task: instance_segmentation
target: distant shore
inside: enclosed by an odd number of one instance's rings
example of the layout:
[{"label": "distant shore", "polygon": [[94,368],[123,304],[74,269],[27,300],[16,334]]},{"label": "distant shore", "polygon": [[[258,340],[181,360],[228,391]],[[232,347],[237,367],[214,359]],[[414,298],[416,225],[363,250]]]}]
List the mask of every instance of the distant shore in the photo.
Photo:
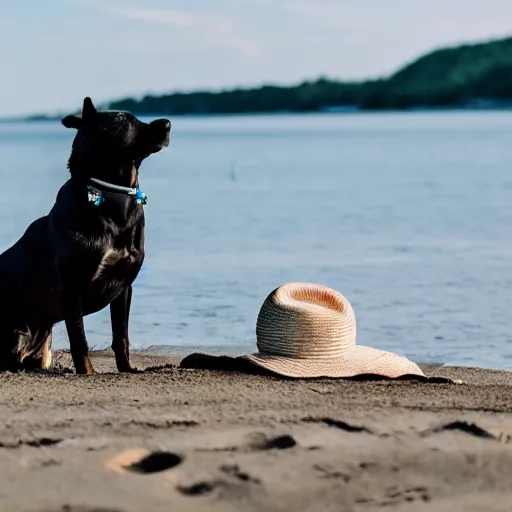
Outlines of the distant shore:
[{"label": "distant shore", "polygon": [[[268,84],[250,88],[243,87],[221,90],[209,90],[148,94],[140,98],[127,97],[105,103],[102,108],[127,111],[139,116],[222,115],[242,115],[321,112],[425,111],[469,109],[474,110],[512,109],[512,37],[482,42],[438,49],[422,56],[387,77],[363,81],[341,81],[322,77],[318,79],[288,86]],[[41,113],[25,116],[23,120],[52,120],[63,116]]]},{"label": "distant shore", "polygon": [[[212,118],[235,117],[253,117],[251,116],[266,117],[284,116],[295,115],[323,115],[358,114],[362,115],[367,114],[387,114],[394,113],[398,114],[417,113],[475,112],[508,112],[512,111],[512,105],[508,106],[482,107],[470,106],[472,107],[446,107],[442,108],[426,107],[413,107],[406,109],[372,110],[352,109],[342,107],[338,109],[336,108],[305,112],[297,111],[263,112],[251,112],[231,114],[230,113],[204,114],[180,114],[174,115],[171,117],[188,118]],[[24,116],[9,118],[0,118],[0,124],[29,123],[59,122],[64,116],[69,114],[61,113],[63,114],[48,116]],[[137,117],[151,117],[169,116],[169,113],[137,113]]]}]

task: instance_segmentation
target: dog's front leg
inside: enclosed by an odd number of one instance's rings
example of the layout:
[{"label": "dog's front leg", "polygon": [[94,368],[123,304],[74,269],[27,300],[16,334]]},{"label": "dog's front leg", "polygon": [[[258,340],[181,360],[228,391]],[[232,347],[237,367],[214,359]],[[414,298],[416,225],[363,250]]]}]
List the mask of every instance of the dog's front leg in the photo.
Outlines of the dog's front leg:
[{"label": "dog's front leg", "polygon": [[89,355],[89,351],[84,329],[82,305],[82,300],[79,294],[73,293],[69,293],[63,292],[63,306],[65,323],[70,343],[71,354],[75,368],[77,374],[95,374]]},{"label": "dog's front leg", "polygon": [[128,324],[132,293],[132,286],[128,286],[110,304],[111,319],[113,339],[112,344],[112,348],[115,354],[117,368],[119,372],[129,372],[134,373],[138,371],[133,368],[130,363]]}]

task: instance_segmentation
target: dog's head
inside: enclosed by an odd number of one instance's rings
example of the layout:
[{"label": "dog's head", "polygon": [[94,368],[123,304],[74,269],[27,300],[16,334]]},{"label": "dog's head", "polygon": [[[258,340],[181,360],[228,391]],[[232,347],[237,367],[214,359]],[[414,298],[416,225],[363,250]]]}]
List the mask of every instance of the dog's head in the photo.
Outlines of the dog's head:
[{"label": "dog's head", "polygon": [[168,119],[158,119],[150,123],[144,123],[128,112],[96,110],[90,98],[86,97],[83,101],[82,116],[70,115],[61,120],[65,127],[78,130],[73,143],[72,151],[68,166],[71,174],[86,177],[92,177],[126,186],[137,186],[138,169],[144,159],[154,153],[169,145],[170,128],[171,124]]}]

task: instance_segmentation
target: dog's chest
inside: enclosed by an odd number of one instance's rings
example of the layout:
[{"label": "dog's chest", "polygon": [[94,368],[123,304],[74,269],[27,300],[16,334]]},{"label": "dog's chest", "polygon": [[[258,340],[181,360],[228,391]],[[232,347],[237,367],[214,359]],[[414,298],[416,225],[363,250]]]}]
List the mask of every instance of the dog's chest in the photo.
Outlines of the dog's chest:
[{"label": "dog's chest", "polygon": [[120,248],[109,247],[104,251],[97,268],[93,276],[92,281],[96,281],[108,274],[116,273],[116,270],[122,271],[124,269],[131,266],[131,264],[135,263],[135,256],[126,248]]}]

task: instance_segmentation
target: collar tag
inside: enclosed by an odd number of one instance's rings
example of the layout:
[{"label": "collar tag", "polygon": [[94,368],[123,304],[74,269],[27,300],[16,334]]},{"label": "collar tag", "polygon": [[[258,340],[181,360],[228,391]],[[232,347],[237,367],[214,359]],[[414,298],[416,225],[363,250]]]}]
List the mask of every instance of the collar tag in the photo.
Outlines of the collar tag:
[{"label": "collar tag", "polygon": [[147,203],[147,197],[145,193],[144,193],[139,189],[137,189],[135,196],[135,197],[137,204],[142,205],[146,205]]},{"label": "collar tag", "polygon": [[88,186],[88,202],[92,203],[96,206],[99,206],[103,200],[103,197],[102,192],[90,186]]}]

